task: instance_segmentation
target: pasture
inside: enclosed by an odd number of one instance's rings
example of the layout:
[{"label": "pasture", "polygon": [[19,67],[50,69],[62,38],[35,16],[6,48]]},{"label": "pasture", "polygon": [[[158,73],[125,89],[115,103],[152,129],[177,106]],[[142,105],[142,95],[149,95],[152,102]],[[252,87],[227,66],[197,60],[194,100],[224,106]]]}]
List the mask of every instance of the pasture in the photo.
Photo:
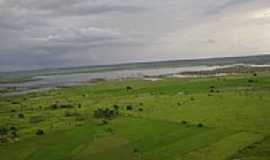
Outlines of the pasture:
[{"label": "pasture", "polygon": [[0,160],[90,160],[117,160],[121,159],[130,160],[226,160],[234,159],[255,160],[270,159],[270,73],[260,73],[255,75],[251,74],[230,75],[221,77],[175,78],[165,77],[158,81],[150,81],[138,79],[116,80],[110,80],[70,87],[65,87],[13,97],[0,97]]}]

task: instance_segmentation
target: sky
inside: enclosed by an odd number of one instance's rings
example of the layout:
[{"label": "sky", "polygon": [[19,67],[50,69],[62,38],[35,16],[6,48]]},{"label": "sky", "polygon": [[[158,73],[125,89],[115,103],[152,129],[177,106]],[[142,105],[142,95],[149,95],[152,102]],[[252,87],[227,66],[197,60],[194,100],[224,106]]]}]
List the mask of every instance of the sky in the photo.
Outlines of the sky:
[{"label": "sky", "polygon": [[42,0],[0,0],[0,71],[27,70],[45,68],[123,63],[168,60],[198,58],[267,54],[270,50],[270,0],[264,0]]}]

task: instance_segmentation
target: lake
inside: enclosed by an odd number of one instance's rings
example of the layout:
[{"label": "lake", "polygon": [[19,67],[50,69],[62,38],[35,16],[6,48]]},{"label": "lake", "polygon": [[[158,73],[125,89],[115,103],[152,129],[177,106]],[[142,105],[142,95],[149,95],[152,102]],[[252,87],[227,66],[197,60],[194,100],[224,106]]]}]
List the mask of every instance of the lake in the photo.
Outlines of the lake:
[{"label": "lake", "polygon": [[107,79],[105,80],[114,79],[139,78],[142,78],[146,76],[155,76],[175,74],[183,72],[192,71],[199,71],[214,70],[221,67],[222,66],[189,66],[191,67],[185,67],[167,68],[163,68],[141,69],[124,70],[112,71],[103,72],[87,73],[81,73],[71,74],[59,75],[39,76],[33,77],[33,81],[22,82],[18,83],[0,83],[0,87],[16,87],[16,88],[18,92],[23,91],[40,89],[53,88],[60,86],[66,86],[79,84],[83,82],[92,81],[98,79]]}]

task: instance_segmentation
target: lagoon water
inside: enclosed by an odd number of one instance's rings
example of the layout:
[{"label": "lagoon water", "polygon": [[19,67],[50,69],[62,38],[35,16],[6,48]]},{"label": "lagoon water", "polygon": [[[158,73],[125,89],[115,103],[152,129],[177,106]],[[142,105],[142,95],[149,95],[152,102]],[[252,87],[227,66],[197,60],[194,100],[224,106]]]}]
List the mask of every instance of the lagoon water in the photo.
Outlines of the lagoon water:
[{"label": "lagoon water", "polygon": [[115,79],[138,78],[142,78],[146,76],[154,76],[174,74],[190,71],[200,71],[213,70],[221,67],[219,66],[193,66],[189,67],[185,67],[167,68],[163,68],[141,69],[126,70],[110,71],[105,72],[87,73],[81,73],[62,75],[39,76],[33,77],[33,81],[30,81],[18,83],[11,83],[1,84],[0,82],[0,87],[16,87],[17,91],[23,91],[41,89],[48,88],[52,88],[60,86],[64,86],[80,84],[80,83],[90,81],[97,79]]}]

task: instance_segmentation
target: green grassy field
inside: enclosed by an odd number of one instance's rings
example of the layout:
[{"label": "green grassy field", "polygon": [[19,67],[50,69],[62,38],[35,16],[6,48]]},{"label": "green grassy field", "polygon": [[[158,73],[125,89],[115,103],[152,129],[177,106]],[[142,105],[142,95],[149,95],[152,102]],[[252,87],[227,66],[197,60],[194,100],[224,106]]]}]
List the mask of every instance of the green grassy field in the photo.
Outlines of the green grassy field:
[{"label": "green grassy field", "polygon": [[[0,97],[0,127],[5,128],[7,133],[3,136],[5,141],[0,144],[0,160],[7,160],[117,160],[121,159],[128,160],[217,160],[228,159],[255,160],[266,160],[270,158],[270,74],[264,73],[256,76],[245,74],[232,76],[185,79],[165,78],[159,81],[131,80],[121,80],[99,82],[94,84],[86,84],[79,86],[57,89],[14,97]],[[98,108],[113,108],[114,104],[119,106],[119,115],[114,116],[111,121],[94,117],[94,111]],[[36,135],[38,129],[44,130],[44,135]]]}]

